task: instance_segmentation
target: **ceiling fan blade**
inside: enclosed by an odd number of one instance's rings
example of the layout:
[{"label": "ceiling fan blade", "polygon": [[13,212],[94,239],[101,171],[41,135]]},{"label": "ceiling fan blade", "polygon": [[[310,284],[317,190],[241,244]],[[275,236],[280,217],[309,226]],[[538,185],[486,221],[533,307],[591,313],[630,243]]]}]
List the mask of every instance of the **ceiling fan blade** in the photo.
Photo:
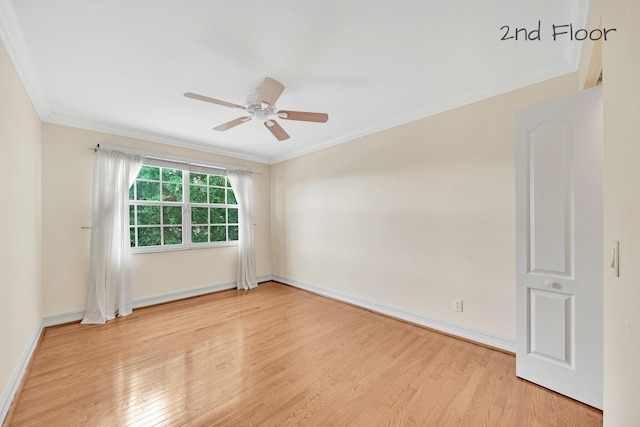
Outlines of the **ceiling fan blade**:
[{"label": "ceiling fan blade", "polygon": [[183,94],[184,96],[190,98],[203,101],[212,103],[228,107],[235,108],[246,109],[245,107],[240,105],[219,100],[205,96],[193,93],[188,92]]},{"label": "ceiling fan blade", "polygon": [[264,122],[264,126],[267,127],[274,136],[280,141],[282,141],[291,138],[278,123],[272,120],[268,120]]},{"label": "ceiling fan blade", "polygon": [[269,77],[265,77],[259,96],[258,101],[266,103],[270,105],[270,106],[274,106],[280,96],[284,90],[284,85],[276,80]]},{"label": "ceiling fan blade", "polygon": [[220,131],[225,131],[229,129],[251,120],[251,117],[241,117],[225,123],[213,128],[213,130]]},{"label": "ceiling fan blade", "polygon": [[324,113],[304,112],[298,111],[278,110],[278,117],[289,120],[294,120],[303,121],[324,123],[328,121],[328,114]]}]

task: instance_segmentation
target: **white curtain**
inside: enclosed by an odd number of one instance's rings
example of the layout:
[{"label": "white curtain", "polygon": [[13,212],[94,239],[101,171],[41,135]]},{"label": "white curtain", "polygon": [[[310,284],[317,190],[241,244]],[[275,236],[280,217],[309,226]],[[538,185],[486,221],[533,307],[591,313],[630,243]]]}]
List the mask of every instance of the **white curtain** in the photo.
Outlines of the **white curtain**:
[{"label": "white curtain", "polygon": [[117,315],[124,316],[131,313],[133,303],[131,285],[129,221],[129,188],[133,183],[142,165],[143,160],[141,156],[97,148],[95,153],[93,166],[92,225],[88,285],[87,308],[82,324],[103,324]]},{"label": "white curtain", "polygon": [[257,281],[255,256],[253,218],[252,211],[253,187],[253,181],[252,172],[239,170],[228,170],[227,175],[230,181],[238,203],[239,210],[238,214],[239,228],[238,255],[238,271],[237,288],[247,290],[257,287]]}]

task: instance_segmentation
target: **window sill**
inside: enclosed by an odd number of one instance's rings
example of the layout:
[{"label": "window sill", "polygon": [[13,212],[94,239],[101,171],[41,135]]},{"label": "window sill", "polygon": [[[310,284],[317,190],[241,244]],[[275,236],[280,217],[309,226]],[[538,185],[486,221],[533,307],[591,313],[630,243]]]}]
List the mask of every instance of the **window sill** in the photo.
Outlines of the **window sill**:
[{"label": "window sill", "polygon": [[239,242],[235,241],[230,241],[228,242],[222,242],[202,244],[193,244],[188,246],[184,245],[153,246],[143,247],[131,248],[131,255],[150,253],[183,251],[190,250],[208,249],[222,247],[237,246]]}]

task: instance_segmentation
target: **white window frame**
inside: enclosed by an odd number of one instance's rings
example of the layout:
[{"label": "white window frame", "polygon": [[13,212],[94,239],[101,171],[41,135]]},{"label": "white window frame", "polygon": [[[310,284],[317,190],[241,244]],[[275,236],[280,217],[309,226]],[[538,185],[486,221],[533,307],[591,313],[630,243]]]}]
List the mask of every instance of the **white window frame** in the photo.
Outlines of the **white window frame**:
[{"label": "white window frame", "polygon": [[[175,251],[233,246],[239,245],[237,240],[231,241],[196,243],[191,243],[191,207],[224,208],[240,209],[238,204],[230,204],[190,203],[190,173],[199,173],[226,177],[228,169],[247,170],[248,168],[228,165],[204,163],[198,160],[160,155],[130,150],[121,147],[109,146],[104,147],[140,155],[144,157],[143,166],[147,166],[163,168],[178,169],[182,171],[183,202],[146,201],[130,200],[129,206],[133,205],[143,205],[160,206],[160,224],[150,227],[163,227],[162,206],[182,206],[182,214],[183,241],[181,244],[152,246],[139,246],[131,247],[131,254]],[[136,232],[136,244],[138,238],[137,234],[140,225],[134,225]],[[225,224],[228,233],[229,226],[227,209],[227,220]],[[162,176],[160,176],[160,185],[162,185]],[[136,179],[134,186],[138,184]],[[136,211],[136,223],[137,221],[137,209]]]}]

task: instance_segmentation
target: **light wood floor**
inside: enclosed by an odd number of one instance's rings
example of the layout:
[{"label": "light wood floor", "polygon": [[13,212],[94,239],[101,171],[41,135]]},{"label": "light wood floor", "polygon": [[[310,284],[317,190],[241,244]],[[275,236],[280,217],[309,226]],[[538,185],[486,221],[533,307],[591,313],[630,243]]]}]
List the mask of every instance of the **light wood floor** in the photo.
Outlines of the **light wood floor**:
[{"label": "light wood floor", "polygon": [[73,324],[47,328],[34,354],[24,384],[5,423],[10,426],[289,426],[581,426],[602,426],[602,412],[516,378],[514,357],[280,284],[268,282],[249,292],[232,290],[137,310],[131,315],[100,326]]}]

